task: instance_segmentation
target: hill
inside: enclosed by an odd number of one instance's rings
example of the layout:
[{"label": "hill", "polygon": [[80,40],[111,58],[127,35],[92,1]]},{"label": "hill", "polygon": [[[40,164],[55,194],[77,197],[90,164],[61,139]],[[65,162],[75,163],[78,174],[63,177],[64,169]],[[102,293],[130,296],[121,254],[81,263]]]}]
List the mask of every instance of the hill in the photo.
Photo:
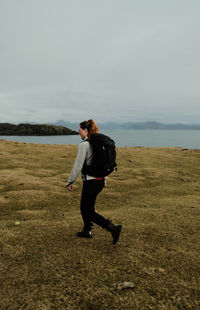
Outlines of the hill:
[{"label": "hill", "polygon": [[[179,123],[169,124],[165,124],[158,122],[154,121],[148,122],[127,122],[125,123],[115,122],[109,121],[111,122],[102,123],[98,123],[99,127],[102,129],[122,129],[127,130],[131,129],[138,130],[200,130],[200,125],[198,124],[185,124]],[[66,126],[70,128],[74,129],[78,128],[78,123],[74,123],[66,122],[62,120],[59,120],[53,124],[57,125]]]},{"label": "hill", "polygon": [[133,122],[121,124],[124,129],[147,130],[145,129],[156,130],[200,130],[200,125],[190,124],[191,125],[178,123],[170,124],[164,124],[154,121],[150,122],[143,122],[133,123]]},{"label": "hill", "polygon": [[51,125],[43,124],[22,124],[16,125],[8,123],[0,123],[0,135],[7,135],[28,136],[40,136],[61,135],[76,135],[79,133],[75,131],[62,126]]}]

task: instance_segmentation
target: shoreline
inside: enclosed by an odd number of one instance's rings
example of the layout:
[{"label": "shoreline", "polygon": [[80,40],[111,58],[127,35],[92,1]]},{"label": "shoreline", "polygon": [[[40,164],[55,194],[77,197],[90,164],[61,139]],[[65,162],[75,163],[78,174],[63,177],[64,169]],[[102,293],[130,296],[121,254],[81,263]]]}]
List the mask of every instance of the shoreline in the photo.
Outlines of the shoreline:
[{"label": "shoreline", "polygon": [[[133,147],[137,146],[144,147],[175,147],[187,149],[200,149],[200,131],[173,131],[153,130],[149,131],[145,130],[134,130],[130,131],[118,130],[112,130],[110,131],[102,131],[102,133],[108,136],[115,141],[116,147]],[[62,145],[71,144],[75,145],[80,144],[81,140],[79,135],[75,135],[37,136],[6,136],[8,135],[1,136],[0,134],[0,139],[7,141],[12,141],[29,143],[44,144],[58,144]]]},{"label": "shoreline", "polygon": [[[162,149],[167,150],[165,149],[173,150],[175,149],[183,151],[199,151],[200,153],[200,149],[189,148],[185,148],[178,146],[170,146],[162,147],[144,146],[119,146],[121,147],[116,146],[117,151],[119,149]],[[75,144],[65,144],[47,143],[40,143],[32,142],[14,141],[2,139],[0,137],[0,142],[5,142],[11,144],[31,145],[40,146],[51,146],[66,147],[68,146],[73,147],[71,146],[75,147],[78,146],[79,143]]]}]

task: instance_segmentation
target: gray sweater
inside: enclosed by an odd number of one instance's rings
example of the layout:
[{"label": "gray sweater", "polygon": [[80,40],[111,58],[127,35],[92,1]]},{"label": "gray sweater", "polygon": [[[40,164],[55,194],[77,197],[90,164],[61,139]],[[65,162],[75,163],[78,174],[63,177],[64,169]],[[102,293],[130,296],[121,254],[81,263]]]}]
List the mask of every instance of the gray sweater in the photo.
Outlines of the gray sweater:
[{"label": "gray sweater", "polygon": [[[72,170],[71,174],[68,180],[67,186],[72,185],[78,177],[81,172],[85,161],[88,166],[91,162],[92,158],[92,149],[89,142],[85,139],[79,144],[78,151],[74,164]],[[88,180],[94,179],[94,177],[87,175],[82,174],[82,177],[83,181]]]}]

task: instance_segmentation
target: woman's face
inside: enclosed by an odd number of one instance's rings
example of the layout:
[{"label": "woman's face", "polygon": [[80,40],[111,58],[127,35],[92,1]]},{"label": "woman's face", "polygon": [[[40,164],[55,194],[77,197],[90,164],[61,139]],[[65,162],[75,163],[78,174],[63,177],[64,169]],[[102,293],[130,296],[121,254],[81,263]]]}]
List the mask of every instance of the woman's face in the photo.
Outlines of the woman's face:
[{"label": "woman's face", "polygon": [[82,129],[80,126],[79,129],[79,134],[82,140],[85,140],[83,139],[87,138],[88,134],[88,130],[86,129]]}]

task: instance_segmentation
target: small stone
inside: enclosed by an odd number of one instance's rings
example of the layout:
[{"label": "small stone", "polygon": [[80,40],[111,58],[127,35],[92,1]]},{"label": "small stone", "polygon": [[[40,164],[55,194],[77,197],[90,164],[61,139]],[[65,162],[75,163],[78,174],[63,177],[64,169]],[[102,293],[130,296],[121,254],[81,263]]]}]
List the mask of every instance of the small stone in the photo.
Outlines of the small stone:
[{"label": "small stone", "polygon": [[121,290],[124,289],[133,289],[135,286],[135,284],[131,282],[118,282],[120,283],[116,283],[113,285],[115,289]]},{"label": "small stone", "polygon": [[159,266],[158,271],[161,273],[165,273],[165,269],[164,269],[160,267]]}]

